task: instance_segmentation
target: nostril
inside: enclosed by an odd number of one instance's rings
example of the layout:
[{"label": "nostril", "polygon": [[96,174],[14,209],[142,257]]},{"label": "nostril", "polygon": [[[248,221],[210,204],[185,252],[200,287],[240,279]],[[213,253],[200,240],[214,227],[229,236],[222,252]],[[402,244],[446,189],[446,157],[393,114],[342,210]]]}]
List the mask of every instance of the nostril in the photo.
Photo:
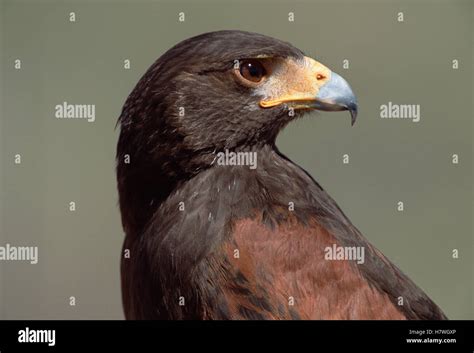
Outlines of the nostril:
[{"label": "nostril", "polygon": [[321,74],[317,74],[316,78],[318,79],[316,80],[321,80],[325,78],[325,76]]}]

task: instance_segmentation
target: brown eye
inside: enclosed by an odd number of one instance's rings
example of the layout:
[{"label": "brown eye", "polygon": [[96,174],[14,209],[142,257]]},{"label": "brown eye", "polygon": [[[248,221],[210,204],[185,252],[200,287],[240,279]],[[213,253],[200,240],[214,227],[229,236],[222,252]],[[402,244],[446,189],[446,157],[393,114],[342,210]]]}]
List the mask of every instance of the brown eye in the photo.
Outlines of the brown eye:
[{"label": "brown eye", "polygon": [[245,60],[240,63],[239,71],[241,76],[245,79],[252,82],[257,83],[261,81],[264,77],[266,75],[266,71],[263,65],[259,61],[255,60]]}]

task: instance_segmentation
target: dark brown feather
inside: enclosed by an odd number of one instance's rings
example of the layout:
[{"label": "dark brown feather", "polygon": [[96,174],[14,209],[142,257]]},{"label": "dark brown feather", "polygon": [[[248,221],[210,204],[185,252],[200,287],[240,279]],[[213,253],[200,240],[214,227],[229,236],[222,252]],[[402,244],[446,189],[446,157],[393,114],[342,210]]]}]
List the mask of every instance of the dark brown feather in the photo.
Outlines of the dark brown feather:
[{"label": "dark brown feather", "polygon": [[[259,55],[298,58],[304,54],[291,45],[262,35],[237,31],[220,31],[195,37],[176,45],[155,62],[139,82],[125,103],[119,122],[121,129],[117,150],[117,176],[123,227],[126,233],[124,250],[130,250],[130,257],[122,257],[121,268],[124,311],[127,319],[446,319],[444,315],[428,296],[372,246],[351,223],[334,201],[311,176],[279,152],[275,144],[276,135],[292,118],[283,107],[255,110],[259,97],[236,84],[231,72],[234,59],[251,58]],[[257,152],[258,168],[219,166],[213,163],[216,153],[225,149],[235,152]],[[346,247],[364,247],[365,263],[358,265],[351,261],[325,261],[323,248],[334,245]],[[177,114],[180,106],[187,108],[184,117]],[[295,211],[288,211],[289,201],[295,204]],[[401,296],[404,306],[397,305]],[[233,255],[237,248],[239,259]],[[130,156],[130,164],[123,161]]]},{"label": "dark brown feather", "polygon": [[[289,216],[288,221],[272,230],[262,225],[260,216],[256,219],[246,219],[236,222],[232,236],[232,241],[226,244],[227,254],[239,281],[223,281],[222,287],[230,305],[233,319],[250,318],[245,313],[256,312],[265,318],[278,319],[298,318],[303,319],[406,319],[405,315],[391,301],[387,293],[381,292],[363,277],[358,268],[348,260],[327,261],[324,257],[324,249],[338,243],[333,235],[314,221],[308,226],[303,226],[293,217]],[[234,257],[235,249],[239,250],[240,259]],[[255,294],[259,294],[261,301],[255,301]],[[240,290],[236,290],[236,283],[240,286]]]}]

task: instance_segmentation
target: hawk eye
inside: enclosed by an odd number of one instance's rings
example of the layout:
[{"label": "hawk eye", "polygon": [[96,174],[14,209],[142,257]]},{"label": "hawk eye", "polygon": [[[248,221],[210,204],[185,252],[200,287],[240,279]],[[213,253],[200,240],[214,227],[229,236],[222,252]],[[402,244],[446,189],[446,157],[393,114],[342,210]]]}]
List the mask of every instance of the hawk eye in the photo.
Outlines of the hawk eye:
[{"label": "hawk eye", "polygon": [[266,71],[263,65],[259,61],[255,60],[244,60],[240,62],[239,69],[240,75],[246,80],[256,83],[260,82],[266,76]]}]

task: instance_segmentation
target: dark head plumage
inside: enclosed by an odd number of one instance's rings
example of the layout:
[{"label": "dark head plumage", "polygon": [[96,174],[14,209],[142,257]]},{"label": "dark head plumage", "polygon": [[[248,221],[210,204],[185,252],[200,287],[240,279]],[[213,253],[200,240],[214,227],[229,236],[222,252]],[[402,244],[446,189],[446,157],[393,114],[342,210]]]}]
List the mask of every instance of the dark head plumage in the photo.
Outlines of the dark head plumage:
[{"label": "dark head plumage", "polygon": [[[124,226],[132,219],[134,223],[142,224],[156,204],[165,197],[180,181],[185,180],[211,165],[217,152],[224,150],[241,150],[274,143],[278,132],[290,121],[310,109],[348,109],[334,105],[323,107],[323,102],[318,102],[319,107],[300,104],[311,104],[307,101],[316,97],[317,87],[316,71],[327,76],[332,73],[322,65],[304,56],[303,52],[288,43],[259,34],[241,31],[219,31],[199,35],[183,41],[167,51],[151,66],[138,83],[126,101],[119,121],[121,132],[117,150],[119,190],[122,204],[139,211],[137,215],[125,218]],[[242,78],[236,65],[256,65],[261,63],[267,80],[260,85]],[[265,98],[277,100],[291,93],[295,94],[295,101],[271,103],[269,107],[262,106]],[[125,155],[131,156],[131,165],[122,163]],[[129,210],[122,210],[122,214],[129,214]],[[309,97],[304,95],[309,88]]]}]

